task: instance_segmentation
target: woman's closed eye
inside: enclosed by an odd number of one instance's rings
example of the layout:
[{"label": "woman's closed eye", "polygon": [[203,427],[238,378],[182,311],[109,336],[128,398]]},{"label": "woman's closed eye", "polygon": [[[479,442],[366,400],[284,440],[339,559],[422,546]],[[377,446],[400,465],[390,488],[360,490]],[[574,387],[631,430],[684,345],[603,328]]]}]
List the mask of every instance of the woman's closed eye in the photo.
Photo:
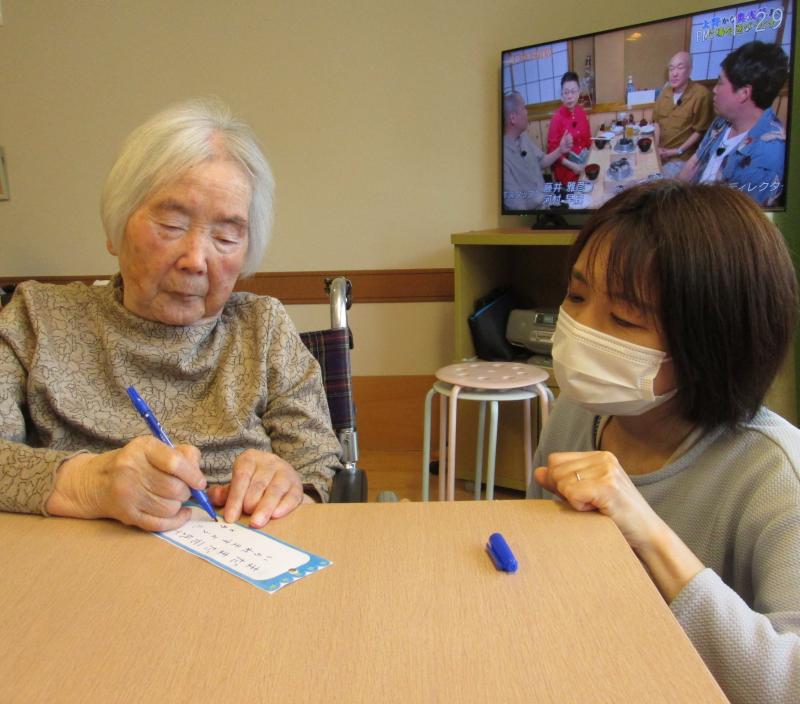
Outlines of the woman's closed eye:
[{"label": "woman's closed eye", "polygon": [[219,245],[225,248],[235,247],[241,245],[245,240],[245,236],[240,228],[232,226],[223,226],[215,229],[213,233],[214,241]]},{"label": "woman's closed eye", "polygon": [[625,328],[640,328],[643,326],[627,318],[620,317],[620,316],[611,312],[611,317],[614,323],[619,326]]},{"label": "woman's closed eye", "polygon": [[618,299],[613,299],[609,308],[609,316],[613,324],[621,328],[643,330],[648,331],[652,329],[654,325],[654,317],[648,310],[644,310],[638,305]]},{"label": "woman's closed eye", "polygon": [[169,221],[161,221],[159,224],[161,228],[165,230],[170,233],[183,233],[188,229],[188,225],[186,223]]},{"label": "woman's closed eye", "polygon": [[228,251],[235,250],[240,246],[240,241],[235,239],[215,237],[214,242],[216,246],[219,251]]}]

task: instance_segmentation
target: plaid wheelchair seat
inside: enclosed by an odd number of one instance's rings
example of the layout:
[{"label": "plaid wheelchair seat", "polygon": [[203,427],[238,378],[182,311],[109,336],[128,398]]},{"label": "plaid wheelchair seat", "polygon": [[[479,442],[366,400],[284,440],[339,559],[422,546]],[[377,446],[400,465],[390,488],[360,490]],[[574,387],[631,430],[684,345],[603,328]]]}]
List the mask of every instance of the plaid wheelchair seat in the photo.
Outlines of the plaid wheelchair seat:
[{"label": "plaid wheelchair seat", "polygon": [[337,431],[355,428],[355,417],[352,393],[351,371],[349,350],[350,346],[349,330],[345,328],[318,331],[300,332],[300,338],[319,363],[329,407],[333,429]]}]

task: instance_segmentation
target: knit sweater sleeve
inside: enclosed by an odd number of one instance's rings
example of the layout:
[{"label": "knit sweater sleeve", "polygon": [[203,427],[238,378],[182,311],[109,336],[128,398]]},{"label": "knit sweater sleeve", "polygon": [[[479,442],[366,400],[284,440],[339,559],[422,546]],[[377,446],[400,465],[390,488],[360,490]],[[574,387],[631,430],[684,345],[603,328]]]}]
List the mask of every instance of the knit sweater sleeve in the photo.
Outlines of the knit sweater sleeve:
[{"label": "knit sweater sleeve", "polygon": [[271,391],[268,405],[262,417],[262,423],[271,440],[273,451],[287,461],[299,472],[306,487],[313,487],[324,501],[328,499],[330,486],[335,470],[341,468],[340,460],[341,448],[331,427],[330,418],[318,363],[304,345],[283,306],[276,301],[268,357],[268,385]]},{"label": "knit sweater sleeve", "polygon": [[[800,466],[798,429],[766,411],[738,433],[712,432],[698,442],[694,449],[656,473],[632,479],[647,501],[708,567],[691,579],[669,606],[731,702],[782,704],[800,702]],[[561,398],[556,404],[542,436],[535,460],[543,463],[551,451],[584,451],[592,449],[592,416]],[[535,484],[528,491],[529,498],[548,497]]]},{"label": "knit sweater sleeve", "polygon": [[45,513],[44,506],[52,491],[55,480],[55,473],[62,461],[75,454],[74,452],[58,451],[37,446],[37,438],[31,437],[26,422],[27,407],[25,390],[28,378],[27,372],[34,347],[34,334],[22,294],[18,293],[0,315],[0,511],[27,513]]},{"label": "knit sweater sleeve", "polygon": [[[710,477],[709,482],[716,485],[716,498],[708,507],[729,517],[715,526],[727,536],[719,542],[726,552],[724,562],[713,559],[720,567],[704,570],[685,586],[670,606],[704,660],[732,702],[760,702],[778,704],[800,701],[800,487],[796,457],[797,430],[787,423],[761,427],[754,421],[755,430],[739,433],[737,441],[728,443],[730,450],[726,464],[738,468],[737,472],[727,474],[726,484],[739,487],[726,493],[718,476]],[[693,542],[702,551],[702,535],[698,530]],[[715,472],[712,464],[706,462],[706,471]]]},{"label": "knit sweater sleeve", "polygon": [[738,594],[724,583],[712,569],[704,569],[687,584],[670,605],[672,611],[732,703],[794,704],[800,700],[800,614],[797,610],[762,614],[750,609]]}]

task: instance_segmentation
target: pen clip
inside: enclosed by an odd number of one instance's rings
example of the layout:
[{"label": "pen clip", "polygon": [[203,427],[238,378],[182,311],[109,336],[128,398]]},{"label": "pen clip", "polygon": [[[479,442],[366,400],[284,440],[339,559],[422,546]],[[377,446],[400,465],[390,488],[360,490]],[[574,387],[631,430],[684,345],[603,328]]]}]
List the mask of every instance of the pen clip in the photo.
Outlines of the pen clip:
[{"label": "pen clip", "polygon": [[496,568],[496,569],[510,573],[515,572],[518,568],[518,563],[510,547],[501,533],[493,533],[490,537],[488,542],[486,548]]}]

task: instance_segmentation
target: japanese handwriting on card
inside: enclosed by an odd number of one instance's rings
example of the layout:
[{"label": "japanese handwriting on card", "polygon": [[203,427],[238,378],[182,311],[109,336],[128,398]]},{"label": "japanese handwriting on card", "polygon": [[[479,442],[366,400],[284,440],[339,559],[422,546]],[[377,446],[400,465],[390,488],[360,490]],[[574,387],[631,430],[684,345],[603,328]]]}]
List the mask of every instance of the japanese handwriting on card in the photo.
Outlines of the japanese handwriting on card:
[{"label": "japanese handwriting on card", "polygon": [[262,532],[237,524],[229,524],[222,521],[214,522],[201,511],[193,508],[191,520],[177,529],[155,534],[174,545],[203,559],[266,591],[273,592],[288,584],[330,565],[330,561],[316,556],[284,543]]}]

